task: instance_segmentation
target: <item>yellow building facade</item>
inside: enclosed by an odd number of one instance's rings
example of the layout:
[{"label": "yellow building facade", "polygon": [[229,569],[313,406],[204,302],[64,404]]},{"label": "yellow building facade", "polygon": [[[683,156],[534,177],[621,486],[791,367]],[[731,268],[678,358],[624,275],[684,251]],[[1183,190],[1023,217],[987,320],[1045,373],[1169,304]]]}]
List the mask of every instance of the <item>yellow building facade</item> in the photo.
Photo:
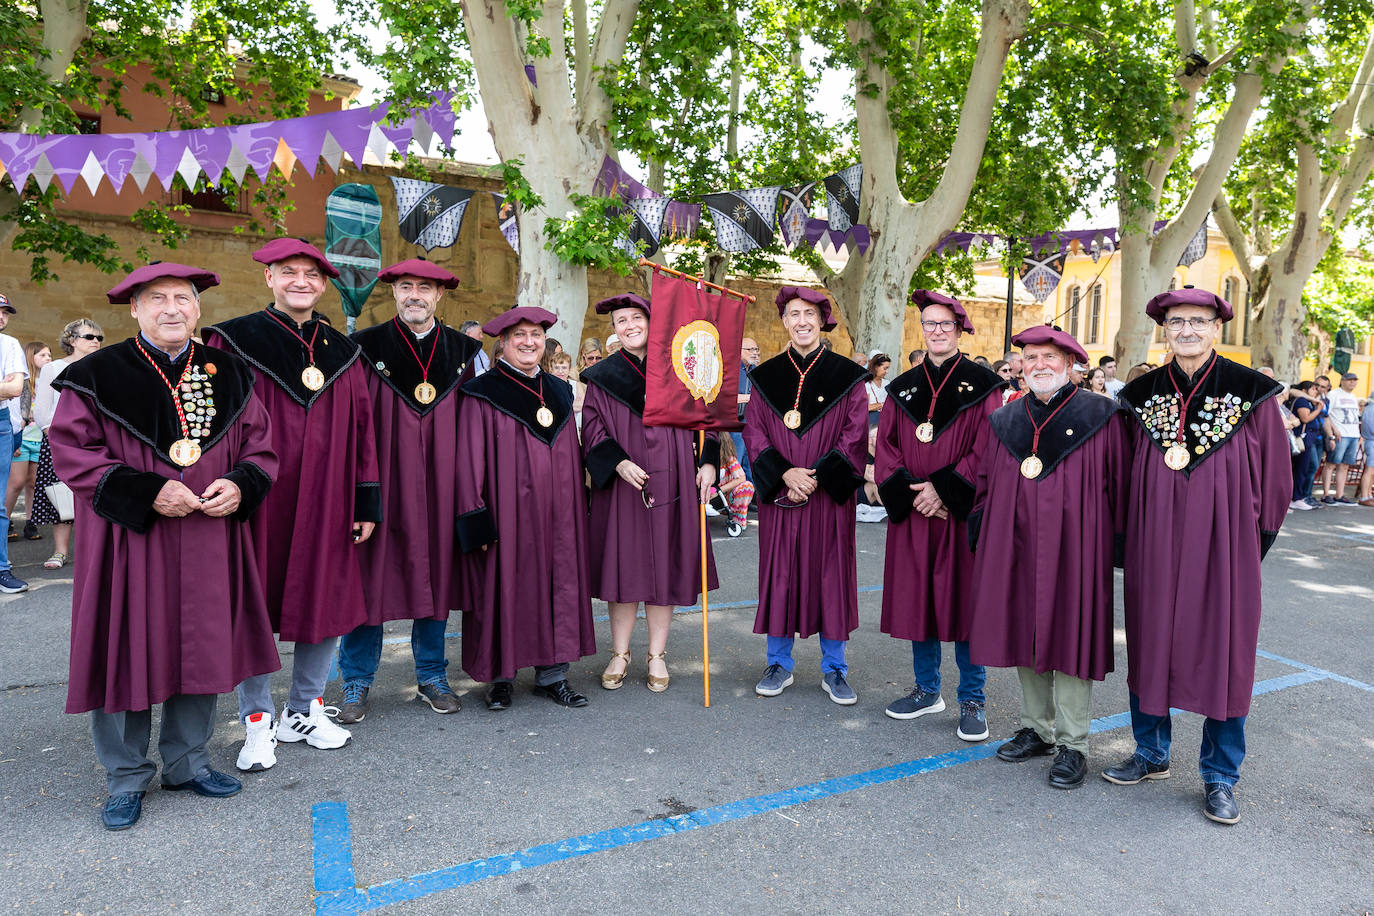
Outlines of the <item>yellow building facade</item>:
[{"label": "yellow building facade", "polygon": [[[1086,250],[1074,249],[1067,254],[1061,282],[1043,305],[1044,321],[1057,325],[1073,335],[1086,349],[1094,366],[1100,357],[1109,354],[1121,321],[1120,252],[1103,253],[1095,263]],[[1192,265],[1175,268],[1172,289],[1188,284],[1217,293],[1235,306],[1236,318],[1224,325],[1216,349],[1230,360],[1251,366],[1249,289],[1232,250],[1221,232],[1209,226],[1207,253]],[[1355,388],[1358,395],[1367,398],[1371,389],[1372,367],[1371,340],[1358,340],[1350,369],[1361,377]],[[1163,360],[1166,352],[1162,329],[1156,329],[1147,361],[1158,364]],[[991,260],[978,262],[974,272],[980,276],[1006,278],[999,261]],[[1302,365],[1302,378],[1313,378],[1317,372],[1315,360],[1307,359]],[[1122,379],[1130,367],[1118,367]]]}]

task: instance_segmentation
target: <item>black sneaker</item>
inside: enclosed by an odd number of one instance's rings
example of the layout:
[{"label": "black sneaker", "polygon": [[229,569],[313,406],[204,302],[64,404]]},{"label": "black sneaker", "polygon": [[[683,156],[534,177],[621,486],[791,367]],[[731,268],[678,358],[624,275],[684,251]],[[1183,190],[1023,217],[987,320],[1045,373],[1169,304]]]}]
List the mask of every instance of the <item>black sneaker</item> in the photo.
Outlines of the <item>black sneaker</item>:
[{"label": "black sneaker", "polygon": [[359,723],[365,719],[367,712],[367,699],[370,687],[356,681],[344,683],[343,694],[343,703],[336,718],[337,722],[347,725]]},{"label": "black sneaker", "polygon": [[23,537],[27,540],[41,540],[43,536],[35,523],[30,521],[25,523],[23,530]]},{"label": "black sneaker", "polygon": [[928,692],[917,686],[905,696],[894,701],[886,707],[885,713],[888,717],[900,720],[913,719],[928,714],[938,713],[945,709],[945,704],[939,693]]},{"label": "black sneaker", "polygon": [[966,701],[961,703],[960,718],[956,734],[962,740],[972,742],[982,741],[990,737],[983,703],[975,701]]},{"label": "black sneaker", "polygon": [[29,589],[28,583],[15,577],[10,569],[0,571],[0,592],[8,594],[22,593]]}]

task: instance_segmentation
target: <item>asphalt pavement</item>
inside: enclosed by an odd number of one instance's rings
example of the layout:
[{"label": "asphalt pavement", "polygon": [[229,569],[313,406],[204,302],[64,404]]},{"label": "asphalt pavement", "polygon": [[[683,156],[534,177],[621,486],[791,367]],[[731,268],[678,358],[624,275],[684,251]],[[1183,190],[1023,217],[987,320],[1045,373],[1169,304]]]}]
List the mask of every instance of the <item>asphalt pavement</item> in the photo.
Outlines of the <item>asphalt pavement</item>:
[{"label": "asphalt pavement", "polygon": [[[566,710],[530,693],[531,673],[522,671],[511,711],[487,712],[480,688],[459,670],[458,618],[450,621],[450,677],[465,706],[457,715],[438,716],[416,700],[407,624],[391,624],[368,716],[340,751],[281,745],[275,769],[245,776],[243,793],[227,800],[150,790],[141,821],[130,831],[108,834],[99,824],[105,779],[92,751],[87,717],[64,715],[72,570],[42,571],[51,542],[11,543],[16,573],[33,584],[28,594],[0,597],[0,718],[1,912],[24,913],[615,913],[1264,913],[1351,914],[1374,912],[1374,576],[1374,511],[1353,507],[1292,514],[1264,566],[1264,616],[1236,827],[1206,821],[1196,764],[1201,718],[1175,716],[1172,778],[1131,787],[1112,786],[1098,775],[1131,752],[1118,578],[1117,670],[1093,692],[1095,726],[1086,785],[1068,793],[1047,786],[1048,757],[1015,766],[993,758],[996,745],[1018,729],[1019,693],[1014,670],[990,670],[987,691],[991,740],[973,745],[955,737],[957,672],[948,646],[943,667],[946,712],[911,721],[888,720],[882,708],[911,688],[910,646],[878,632],[886,523],[858,526],[861,626],[848,649],[858,705],[838,707],[821,691],[816,640],[797,643],[796,684],[776,699],[756,697],[752,688],[764,668],[763,638],[753,634],[758,531],[733,540],[713,528],[722,588],[710,596],[711,706],[703,708],[701,612],[681,608],[669,643],[670,689],[657,695],[644,688],[646,635],[639,625],[626,686],[612,693],[598,686],[609,642],[604,605],[596,605],[601,655],[574,664],[571,679],[591,700],[584,710]],[[230,773],[243,734],[226,696],[211,749],[216,765]],[[340,702],[336,681],[325,702]]]}]

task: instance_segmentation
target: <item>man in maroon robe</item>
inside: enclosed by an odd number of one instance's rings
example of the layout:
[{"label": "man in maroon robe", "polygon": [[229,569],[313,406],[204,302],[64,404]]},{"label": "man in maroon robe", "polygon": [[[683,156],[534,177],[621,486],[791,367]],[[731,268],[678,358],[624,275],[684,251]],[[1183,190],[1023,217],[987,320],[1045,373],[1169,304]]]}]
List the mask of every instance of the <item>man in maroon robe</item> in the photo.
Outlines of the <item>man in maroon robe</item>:
[{"label": "man in maroon robe", "polygon": [[212,734],[217,697],[243,679],[280,668],[248,520],[259,507],[277,471],[266,415],[247,365],[230,354],[194,343],[190,338],[200,315],[199,292],[220,282],[214,273],[178,264],[156,263],[136,269],[107,294],[111,304],[129,303],[140,328],[138,336],[103,349],[69,367],[53,384],[63,392],[50,433],[54,469],[74,492],[82,547],[75,560],[68,713],[90,712],[96,753],[107,772],[108,797],[101,818],[108,830],[127,829],[140,818],[143,796],[157,769],[148,758],[152,705],[163,704],[159,742],[163,787],[215,798],[237,794],[239,781],[212,768],[206,746]]},{"label": "man in maroon robe", "polygon": [[305,742],[313,748],[332,749],[344,746],[352,735],[325,715],[322,698],[338,639],[368,619],[358,549],[382,518],[368,370],[360,363],[358,344],[333,329],[314,308],[337,271],[317,248],[302,239],[277,238],[254,253],[275,300],[265,309],[207,328],[205,340],[242,356],[255,371],[271,423],[273,445],[280,460],[279,478],[253,523],[272,621],[282,641],[294,642],[290,692],[279,719],[273,721],[274,706],[267,674],[245,680],[238,689],[239,712],[247,733],[236,765],[243,771],[261,771],[276,765],[276,742]]},{"label": "man in maroon robe", "polygon": [[463,384],[457,447],[458,499],[457,539],[464,556],[462,650],[464,670],[477,681],[493,683],[486,696],[488,710],[505,710],[513,703],[512,681],[520,667],[535,667],[535,692],[565,707],[585,707],[587,699],[572,689],[566,677],[571,661],[596,652],[591,607],[584,472],[573,416],[571,385],[538,368],[545,349],[545,330],[557,320],[552,313],[538,307],[514,307],[485,324],[484,333],[500,339],[502,355],[489,371]]},{"label": "man in maroon robe", "polygon": [[911,641],[915,688],[886,707],[886,716],[907,721],[946,709],[940,693],[941,642],[953,642],[960,679],[957,695],[961,709],[956,735],[969,742],[988,738],[985,708],[985,668],[970,661],[968,642],[972,615],[973,561],[966,530],[989,417],[1001,404],[1002,378],[959,352],[960,338],[975,331],[959,301],[932,291],[916,290],[910,299],[919,308],[926,347],[925,359],[892,381],[879,420],[873,473],[890,522],[885,557],[881,629],[893,637]]},{"label": "man in maroon robe", "polygon": [[[711,433],[699,462],[690,430],[643,425],[646,383],[645,364],[648,354],[649,303],[637,294],[623,294],[597,302],[597,314],[610,314],[612,329],[622,342],[621,350],[584,370],[579,378],[587,385],[582,422],[584,460],[593,485],[590,498],[591,594],[608,602],[613,654],[601,677],[603,688],[618,689],[623,683],[630,662],[629,643],[640,601],[644,603],[648,630],[647,686],[658,693],[669,685],[665,653],[674,606],[695,604],[701,592],[700,506],[715,480],[719,440]],[[708,537],[708,588],[719,587]]]},{"label": "man in maroon robe", "polygon": [[344,697],[337,721],[346,725],[362,721],[367,712],[367,697],[380,663],[383,621],[411,619],[411,647],[416,669],[417,696],[439,714],[455,713],[462,708],[446,677],[445,634],[450,610],[458,607],[456,541],[457,493],[453,459],[456,449],[459,385],[472,376],[472,359],[481,346],[470,337],[438,322],[434,316],[444,291],[458,286],[459,278],[424,258],[413,258],[379,271],[378,278],[391,284],[398,315],[353,336],[363,352],[373,404],[384,520],[360,549],[368,620],[339,641],[339,661]]},{"label": "man in maroon robe", "polygon": [[1124,418],[1112,399],[1075,387],[1068,381],[1071,364],[1087,362],[1087,354],[1072,336],[1056,328],[1037,325],[1015,336],[1011,343],[1023,348],[1023,374],[1032,395],[995,410],[990,419],[990,440],[984,450],[968,525],[971,544],[976,547],[970,656],[979,665],[1016,668],[1022,689],[1021,730],[997,750],[998,757],[1013,763],[1056,752],[1048,777],[1051,787],[1070,790],[1081,785],[1086,775],[1092,682],[1103,680],[1114,664],[1113,566],[1116,546],[1124,530],[1128,453]]},{"label": "man in maroon robe", "polygon": [[805,287],[783,286],[775,300],[789,339],[789,348],[751,371],[751,403],[743,436],[751,461],[759,508],[759,603],[753,632],[767,635],[767,668],[755,691],[762,696],[776,696],[793,683],[793,637],[820,634],[822,687],[836,704],[853,705],[858,697],[847,679],[845,652],[849,635],[858,625],[855,492],[862,485],[867,453],[867,397],[862,383],[872,376],[863,368],[821,346],[821,333],[836,327],[826,293]]},{"label": "man in maroon robe", "polygon": [[1210,292],[1189,287],[1156,295],[1146,306],[1149,316],[1164,327],[1173,360],[1125,385],[1118,397],[1133,417],[1125,550],[1124,589],[1132,724],[1137,746],[1132,757],[1102,774],[1110,782],[1126,785],[1169,776],[1170,707],[1205,715],[1199,769],[1206,788],[1204,814],[1216,822],[1232,824],[1240,818],[1233,791],[1245,751],[1244,728],[1253,688],[1261,604],[1261,560],[1278,535],[1291,495],[1291,463],[1288,443],[1277,399],[1284,387],[1264,375],[1219,356],[1212,348],[1221,324],[1233,318],[1232,304]]}]

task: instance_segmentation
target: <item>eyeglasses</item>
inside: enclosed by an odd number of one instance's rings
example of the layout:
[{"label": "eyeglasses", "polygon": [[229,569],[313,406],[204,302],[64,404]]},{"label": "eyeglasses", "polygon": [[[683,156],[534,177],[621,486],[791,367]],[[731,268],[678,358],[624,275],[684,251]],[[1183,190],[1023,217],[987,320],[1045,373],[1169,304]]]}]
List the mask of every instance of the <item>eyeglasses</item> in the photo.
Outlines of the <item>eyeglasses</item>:
[{"label": "eyeglasses", "polygon": [[101,342],[106,338],[102,335],[86,333],[84,334],[80,334],[74,335],[76,339]]},{"label": "eyeglasses", "polygon": [[1172,331],[1181,331],[1185,325],[1195,331],[1204,331],[1218,319],[1194,316],[1186,319],[1181,317],[1170,317],[1165,320],[1164,326]]},{"label": "eyeglasses", "polygon": [[953,332],[958,325],[957,321],[949,320],[943,320],[941,321],[922,321],[921,326],[924,331],[929,333],[939,330],[949,333]]},{"label": "eyeglasses", "polygon": [[647,509],[654,509],[669,506],[678,501],[679,496],[675,496],[670,499],[662,500],[656,497],[651,488],[651,482],[656,475],[661,475],[663,479],[670,479],[670,473],[666,471],[656,471],[648,473],[648,479],[641,490],[641,498],[644,505]]},{"label": "eyeglasses", "polygon": [[601,355],[596,355],[588,354],[583,357],[584,363],[589,364],[597,362],[601,359]]}]

